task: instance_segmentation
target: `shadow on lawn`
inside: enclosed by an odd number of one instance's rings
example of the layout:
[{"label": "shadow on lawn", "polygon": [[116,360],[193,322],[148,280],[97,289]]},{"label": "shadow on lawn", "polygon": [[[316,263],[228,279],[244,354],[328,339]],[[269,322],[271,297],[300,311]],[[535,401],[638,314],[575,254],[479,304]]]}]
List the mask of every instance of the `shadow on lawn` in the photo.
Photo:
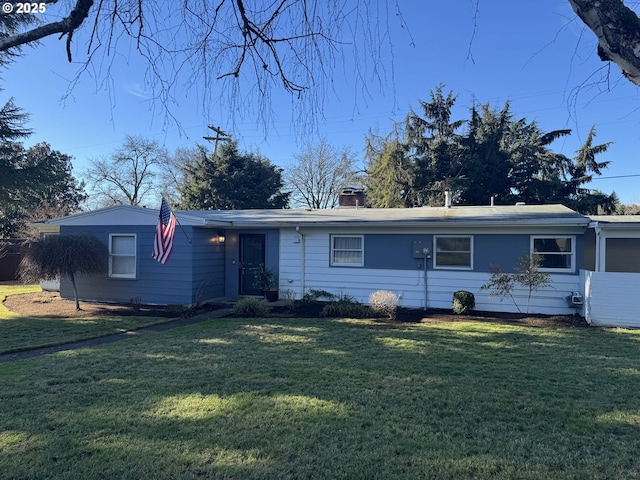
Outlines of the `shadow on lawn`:
[{"label": "shadow on lawn", "polygon": [[356,320],[272,319],[250,321],[239,319],[219,320],[103,348],[70,352],[33,363],[17,365],[11,378],[0,376],[4,412],[0,431],[14,432],[15,440],[5,440],[0,453],[0,469],[9,476],[107,478],[394,478],[562,477],[569,470],[575,478],[632,478],[638,428],[623,413],[640,411],[639,382],[638,336],[594,329],[547,329],[477,323],[467,324],[408,325]]}]

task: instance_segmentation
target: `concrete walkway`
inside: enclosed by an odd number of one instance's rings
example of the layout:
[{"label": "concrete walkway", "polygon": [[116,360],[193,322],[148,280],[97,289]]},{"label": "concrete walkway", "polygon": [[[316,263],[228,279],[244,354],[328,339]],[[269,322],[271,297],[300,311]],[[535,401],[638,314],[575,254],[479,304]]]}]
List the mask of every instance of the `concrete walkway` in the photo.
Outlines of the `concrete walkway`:
[{"label": "concrete walkway", "polygon": [[62,344],[54,346],[44,347],[12,353],[0,354],[0,364],[10,362],[19,361],[39,356],[52,354],[58,352],[78,349],[93,346],[111,343],[153,333],[160,332],[172,329],[194,324],[214,318],[221,318],[229,315],[233,312],[233,308],[222,308],[216,310],[191,317],[178,319],[167,322],[138,329],[75,342]]}]

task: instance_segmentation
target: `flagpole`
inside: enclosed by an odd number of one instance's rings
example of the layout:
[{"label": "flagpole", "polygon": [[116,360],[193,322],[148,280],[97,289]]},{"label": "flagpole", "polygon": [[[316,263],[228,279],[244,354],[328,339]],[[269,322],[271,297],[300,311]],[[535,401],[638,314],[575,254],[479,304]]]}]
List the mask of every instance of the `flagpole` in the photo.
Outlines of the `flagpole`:
[{"label": "flagpole", "polygon": [[[178,219],[177,215],[174,213],[174,217],[178,226],[179,226],[188,242],[191,246],[192,242],[192,241],[187,235],[179,220]],[[166,198],[163,196],[160,197],[166,202]],[[169,205],[168,201],[167,204],[168,205]]]},{"label": "flagpole", "polygon": [[190,245],[192,244],[192,240],[188,237],[184,229],[178,219],[177,215],[174,215],[176,222],[182,231],[185,236],[187,240]]}]

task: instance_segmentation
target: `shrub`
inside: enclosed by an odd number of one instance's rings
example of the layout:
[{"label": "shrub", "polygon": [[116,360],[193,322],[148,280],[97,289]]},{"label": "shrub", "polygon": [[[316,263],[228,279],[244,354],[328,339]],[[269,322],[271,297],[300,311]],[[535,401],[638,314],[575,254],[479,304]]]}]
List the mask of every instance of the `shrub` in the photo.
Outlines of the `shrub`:
[{"label": "shrub", "polygon": [[384,290],[379,290],[370,294],[369,299],[369,303],[372,310],[378,314],[386,316],[391,320],[395,319],[398,306],[398,297],[392,292]]},{"label": "shrub", "polygon": [[305,303],[311,303],[317,301],[322,298],[330,301],[334,301],[338,299],[337,296],[327,291],[319,289],[309,289],[309,291],[303,295],[302,300]]},{"label": "shrub", "polygon": [[324,317],[336,317],[359,318],[367,317],[369,312],[366,306],[361,303],[356,301],[351,297],[347,295],[342,295],[336,299],[329,301],[323,308],[320,315]]},{"label": "shrub", "polygon": [[475,307],[475,299],[474,294],[468,291],[460,290],[453,293],[453,309],[454,313],[459,314],[467,314],[471,312]]},{"label": "shrub", "polygon": [[236,301],[234,305],[234,314],[238,316],[249,317],[262,317],[268,315],[269,311],[269,307],[262,299],[253,297],[245,297],[247,298],[242,298]]}]

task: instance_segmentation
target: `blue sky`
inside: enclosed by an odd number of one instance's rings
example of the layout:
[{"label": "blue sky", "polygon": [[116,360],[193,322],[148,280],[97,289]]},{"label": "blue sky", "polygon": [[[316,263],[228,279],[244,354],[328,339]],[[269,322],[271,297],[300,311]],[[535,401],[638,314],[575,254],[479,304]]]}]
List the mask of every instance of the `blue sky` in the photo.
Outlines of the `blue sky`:
[{"label": "blue sky", "polygon": [[[317,118],[317,133],[302,135],[296,126],[291,104],[297,101],[280,92],[271,96],[272,122],[266,132],[253,111],[229,112],[212,104],[202,106],[203,92],[194,87],[179,89],[173,111],[180,125],[165,124],[161,104],[150,102],[144,68],[134,55],[116,55],[108,85],[103,83],[99,71],[87,71],[66,99],[62,100],[80,64],[67,64],[64,40],[46,39],[37,49],[25,48],[25,55],[2,73],[2,102],[11,97],[32,116],[29,125],[35,131],[28,144],[46,140],[55,148],[74,157],[75,172],[80,176],[89,159],[109,154],[119,146],[127,133],[156,139],[171,150],[203,143],[202,136],[209,134],[207,124],[219,125],[239,141],[241,148],[259,152],[284,168],[304,142],[324,135],[332,145],[348,146],[362,156],[365,136],[370,129],[382,136],[391,130],[393,121],[401,121],[410,107],[418,110],[418,99],[429,100],[429,92],[442,82],[459,97],[452,119],[466,119],[474,101],[500,108],[509,100],[515,117],[536,120],[544,131],[570,127],[574,134],[553,144],[553,148],[571,157],[583,142],[592,124],[597,128],[596,143],[613,142],[608,152],[599,159],[612,161],[603,176],[608,178],[595,180],[591,186],[609,193],[614,190],[624,203],[640,203],[640,158],[640,89],[622,79],[615,64],[608,67],[595,55],[595,38],[575,16],[566,0],[539,0],[535,3],[509,0],[480,0],[477,14],[472,0],[420,1],[399,0],[410,35],[391,14],[390,22],[394,61],[388,49],[382,53],[385,76],[381,82],[372,79],[365,85],[355,84],[348,57],[345,68],[338,68],[324,98],[324,114]],[[86,34],[80,31],[74,38],[77,60],[81,60]],[[251,82],[247,82],[243,92],[251,98]]]}]

